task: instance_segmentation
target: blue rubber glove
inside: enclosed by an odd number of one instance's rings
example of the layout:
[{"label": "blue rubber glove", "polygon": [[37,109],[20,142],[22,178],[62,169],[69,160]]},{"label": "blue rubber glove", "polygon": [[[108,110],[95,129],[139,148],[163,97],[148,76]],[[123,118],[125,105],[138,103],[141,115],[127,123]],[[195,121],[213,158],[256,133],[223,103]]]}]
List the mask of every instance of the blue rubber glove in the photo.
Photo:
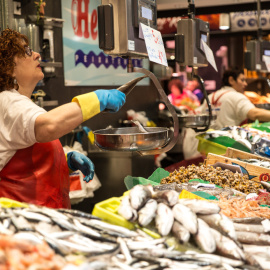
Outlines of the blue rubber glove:
[{"label": "blue rubber glove", "polygon": [[86,126],[83,126],[82,128],[86,135],[88,136],[88,133],[92,130]]},{"label": "blue rubber glove", "polygon": [[107,109],[112,112],[116,112],[124,105],[126,98],[125,94],[120,91],[116,89],[112,89],[110,90],[98,90],[94,91],[98,98],[100,103],[100,112],[106,109]]},{"label": "blue rubber glove", "polygon": [[69,152],[67,155],[67,159],[68,167],[73,171],[79,170],[85,175],[84,179],[87,183],[94,178],[94,165],[90,159],[84,155],[78,152],[74,151],[73,152]]}]

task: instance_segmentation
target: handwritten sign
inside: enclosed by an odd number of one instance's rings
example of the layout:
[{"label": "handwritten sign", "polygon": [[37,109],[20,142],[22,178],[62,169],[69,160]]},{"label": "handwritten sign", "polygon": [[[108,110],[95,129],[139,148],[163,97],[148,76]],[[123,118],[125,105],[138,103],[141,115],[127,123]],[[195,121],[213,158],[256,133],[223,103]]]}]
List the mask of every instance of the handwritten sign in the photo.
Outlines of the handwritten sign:
[{"label": "handwritten sign", "polygon": [[140,22],[140,26],[142,30],[149,58],[150,61],[167,66],[168,66],[166,55],[162,38],[160,32],[152,28],[141,23]]},{"label": "handwritten sign", "polygon": [[201,39],[201,48],[204,52],[206,56],[207,61],[208,61],[215,70],[218,71],[217,68],[213,53],[209,46]]}]

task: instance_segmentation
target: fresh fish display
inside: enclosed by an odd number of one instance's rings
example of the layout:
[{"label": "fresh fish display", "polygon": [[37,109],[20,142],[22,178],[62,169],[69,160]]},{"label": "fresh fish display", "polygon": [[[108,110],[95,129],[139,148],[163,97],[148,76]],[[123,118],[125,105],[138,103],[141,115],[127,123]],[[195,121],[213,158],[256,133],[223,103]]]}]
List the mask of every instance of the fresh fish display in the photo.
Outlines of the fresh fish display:
[{"label": "fresh fish display", "polygon": [[[243,243],[240,238],[236,241],[234,225],[230,219],[221,214],[218,204],[206,201],[179,199],[179,194],[176,190],[172,192],[158,191],[154,192],[148,185],[145,189],[140,187],[136,192],[130,191],[121,201],[119,207],[123,204],[128,202],[136,214],[139,227],[134,223],[136,230],[130,230],[121,226],[111,224],[91,215],[77,210],[53,209],[31,205],[27,208],[0,208],[0,258],[6,258],[0,261],[0,268],[7,269],[29,269],[23,262],[33,250],[39,250],[41,260],[31,264],[31,269],[66,270],[102,269],[115,270],[122,269],[126,270],[139,269],[143,270],[160,269],[197,269],[201,270],[228,269],[260,269],[257,265],[257,258],[250,255],[252,248],[244,250],[238,242]],[[267,250],[270,235],[258,232],[257,237]],[[145,233],[147,228],[158,231],[161,237],[156,239]],[[263,257],[266,261],[268,255],[264,253],[262,249],[254,250],[254,255]],[[20,257],[11,251],[15,248],[20,250]],[[11,268],[2,268],[7,262]],[[174,249],[184,247],[183,252]],[[257,228],[266,227],[260,224]],[[240,230],[241,224],[236,224]],[[136,200],[133,196],[140,196]],[[133,204],[137,209],[132,207],[131,200]],[[237,234],[243,232],[237,230]],[[46,261],[46,265],[41,264]]]},{"label": "fresh fish display", "polygon": [[268,161],[258,159],[260,158],[256,159],[244,159],[236,158],[239,160],[244,162],[249,163],[253,165],[254,165],[266,168],[270,168],[270,162]]},{"label": "fresh fish display", "polygon": [[157,201],[153,199],[149,199],[146,203],[138,212],[138,222],[140,226],[146,226],[155,218],[158,205]]},{"label": "fresh fish display", "polygon": [[261,224],[261,223],[264,219],[265,218],[255,217],[246,217],[242,218],[232,218],[231,220],[235,223],[251,224]]},{"label": "fresh fish display", "polygon": [[151,192],[152,186],[150,185],[146,186],[140,185],[135,185],[130,191],[129,197],[131,206],[136,210],[140,209],[146,202],[148,199],[152,197],[152,193]]},{"label": "fresh fish display", "polygon": [[259,233],[266,233],[265,228],[264,229],[263,225],[257,224],[246,224],[234,223],[234,227],[236,231],[248,232]]},{"label": "fresh fish display", "polygon": [[175,219],[179,222],[192,234],[198,233],[197,232],[198,229],[197,218],[195,214],[190,208],[186,206],[181,203],[177,203],[173,208],[173,212]]},{"label": "fresh fish display", "polygon": [[88,225],[95,228],[102,230],[106,230],[116,232],[124,236],[125,237],[134,237],[138,236],[138,233],[135,232],[123,227],[107,223],[100,220],[93,219],[88,221]]},{"label": "fresh fish display", "polygon": [[[167,184],[163,184],[155,186],[154,187],[154,191],[163,191],[167,189],[177,191],[179,194],[182,190],[186,190],[190,192],[201,191],[205,192],[209,194],[218,198],[222,196],[222,197],[226,197],[236,195],[237,195],[241,192],[239,192],[230,188],[222,188],[218,187],[212,188],[214,187],[209,188],[208,186],[204,186],[198,185],[201,183],[196,181],[191,181],[193,182],[181,183],[177,183],[175,182]],[[246,195],[242,193],[242,195],[244,195],[245,196]]]},{"label": "fresh fish display", "polygon": [[194,213],[199,214],[206,214],[204,215],[216,214],[220,212],[220,207],[217,205],[212,203],[205,200],[187,199],[182,199],[180,202],[192,210]]},{"label": "fresh fish display", "polygon": [[[158,203],[163,195],[171,193],[163,191],[152,192],[152,197],[148,199],[138,212],[145,211],[145,216],[148,216],[150,212],[147,209],[147,204],[151,205],[155,200],[158,205],[155,218],[155,225],[159,234],[164,237],[167,236],[174,236],[180,244],[195,245],[204,252],[209,253],[218,253],[228,259],[232,259],[237,266],[241,262],[250,263],[257,265],[256,260],[251,256],[248,261],[245,253],[241,245],[237,240],[237,237],[233,222],[227,217],[221,213],[221,209],[217,203],[203,200],[179,199],[178,195],[178,202],[170,208],[168,200]],[[156,245],[134,242],[127,240],[128,249],[140,251],[145,244],[149,250],[153,250]],[[221,240],[227,244],[224,248],[223,243],[217,243],[218,239],[223,239]],[[131,190],[128,197],[130,201],[130,194],[132,194]],[[142,226],[139,222],[137,218],[138,224]],[[168,190],[171,192],[176,190]],[[184,258],[182,255],[181,260]]]},{"label": "fresh fish display", "polygon": [[270,245],[270,235],[266,234],[261,234],[252,232],[248,232],[236,231],[237,239],[240,243],[247,244],[267,245]]},{"label": "fresh fish display", "polygon": [[243,245],[244,251],[245,251],[249,253],[258,255],[263,257],[269,260],[270,260],[270,246],[266,246],[250,245],[245,244]]},{"label": "fresh fish display", "polygon": [[233,267],[239,267],[244,265],[244,262],[240,260],[236,260],[221,256],[220,256],[213,254],[195,254],[197,255],[193,256],[199,260],[204,261],[211,261],[213,265],[222,265],[226,264]]},{"label": "fresh fish display", "polygon": [[220,213],[219,214],[203,215],[198,215],[198,217],[205,221],[211,228],[215,229],[220,232],[226,235],[235,240],[236,240],[235,224],[233,223],[231,219]]},{"label": "fresh fish display", "polygon": [[132,208],[131,204],[130,203],[129,196],[124,196],[122,199],[120,206],[118,208],[118,214],[124,217],[126,220],[131,221],[136,221],[138,216],[137,213],[136,209]]},{"label": "fresh fish display", "polygon": [[167,205],[163,203],[159,203],[157,207],[157,211],[155,221],[158,232],[163,236],[165,236],[169,234],[173,225],[174,220],[174,216],[173,212]]},{"label": "fresh fish display", "polygon": [[217,249],[217,252],[221,255],[229,257],[233,259],[246,261],[246,258],[244,252],[233,240],[223,235],[219,232],[213,229],[210,229],[212,234],[214,237]]},{"label": "fresh fish display", "polygon": [[188,242],[190,238],[190,234],[188,230],[182,225],[177,221],[175,220],[172,227],[172,232],[174,236],[178,239],[180,243],[184,243],[183,244]]},{"label": "fresh fish display", "polygon": [[161,191],[153,193],[153,194],[152,198],[156,200],[158,201],[156,202],[161,202],[166,204],[171,207],[178,203],[179,199],[179,193],[177,191],[173,190],[164,190],[166,191]]},{"label": "fresh fish display", "polygon": [[216,249],[216,242],[214,237],[211,231],[210,232],[210,227],[201,219],[199,218],[197,219],[198,223],[198,230],[196,234],[195,233],[194,238],[198,246],[205,252],[209,253],[213,253]]}]

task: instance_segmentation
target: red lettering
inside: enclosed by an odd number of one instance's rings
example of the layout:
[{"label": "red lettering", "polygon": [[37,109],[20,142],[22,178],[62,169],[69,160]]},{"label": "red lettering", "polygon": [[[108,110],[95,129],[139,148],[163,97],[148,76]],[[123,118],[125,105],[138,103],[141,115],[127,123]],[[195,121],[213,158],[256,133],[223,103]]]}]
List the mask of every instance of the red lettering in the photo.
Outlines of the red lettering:
[{"label": "red lettering", "polygon": [[[74,31],[75,35],[82,37],[82,34],[85,38],[89,38],[88,21],[88,12],[89,0],[72,0],[72,17],[77,14],[76,19],[76,23],[73,18],[72,19],[72,24]],[[82,21],[84,21],[84,34],[82,31]],[[82,11],[82,3],[84,6],[84,11]],[[74,7],[76,7],[76,10],[74,10]],[[77,12],[75,14],[73,12]]]},{"label": "red lettering", "polygon": [[[79,37],[89,38],[90,36],[89,28],[90,28],[92,39],[95,40],[97,39],[98,31],[97,29],[98,25],[98,20],[97,11],[98,10],[94,9],[90,17],[89,13],[88,15],[89,9],[89,4],[90,0],[72,0],[71,9],[71,17],[72,25],[74,32],[75,35]],[[89,19],[90,21],[90,26],[89,23]]]},{"label": "red lettering", "polygon": [[98,34],[97,27],[98,18],[97,15],[97,10],[95,10],[97,9],[93,10],[91,17],[91,34],[94,41],[97,37],[97,32]]}]

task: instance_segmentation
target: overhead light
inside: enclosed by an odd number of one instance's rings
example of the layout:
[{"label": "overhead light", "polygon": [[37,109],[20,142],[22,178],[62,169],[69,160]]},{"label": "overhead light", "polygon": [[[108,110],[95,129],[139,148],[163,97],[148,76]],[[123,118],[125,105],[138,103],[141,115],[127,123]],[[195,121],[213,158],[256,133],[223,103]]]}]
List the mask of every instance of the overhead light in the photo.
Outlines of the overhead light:
[{"label": "overhead light", "polygon": [[219,29],[222,30],[226,30],[230,29],[230,15],[227,13],[221,13],[219,17]]}]

